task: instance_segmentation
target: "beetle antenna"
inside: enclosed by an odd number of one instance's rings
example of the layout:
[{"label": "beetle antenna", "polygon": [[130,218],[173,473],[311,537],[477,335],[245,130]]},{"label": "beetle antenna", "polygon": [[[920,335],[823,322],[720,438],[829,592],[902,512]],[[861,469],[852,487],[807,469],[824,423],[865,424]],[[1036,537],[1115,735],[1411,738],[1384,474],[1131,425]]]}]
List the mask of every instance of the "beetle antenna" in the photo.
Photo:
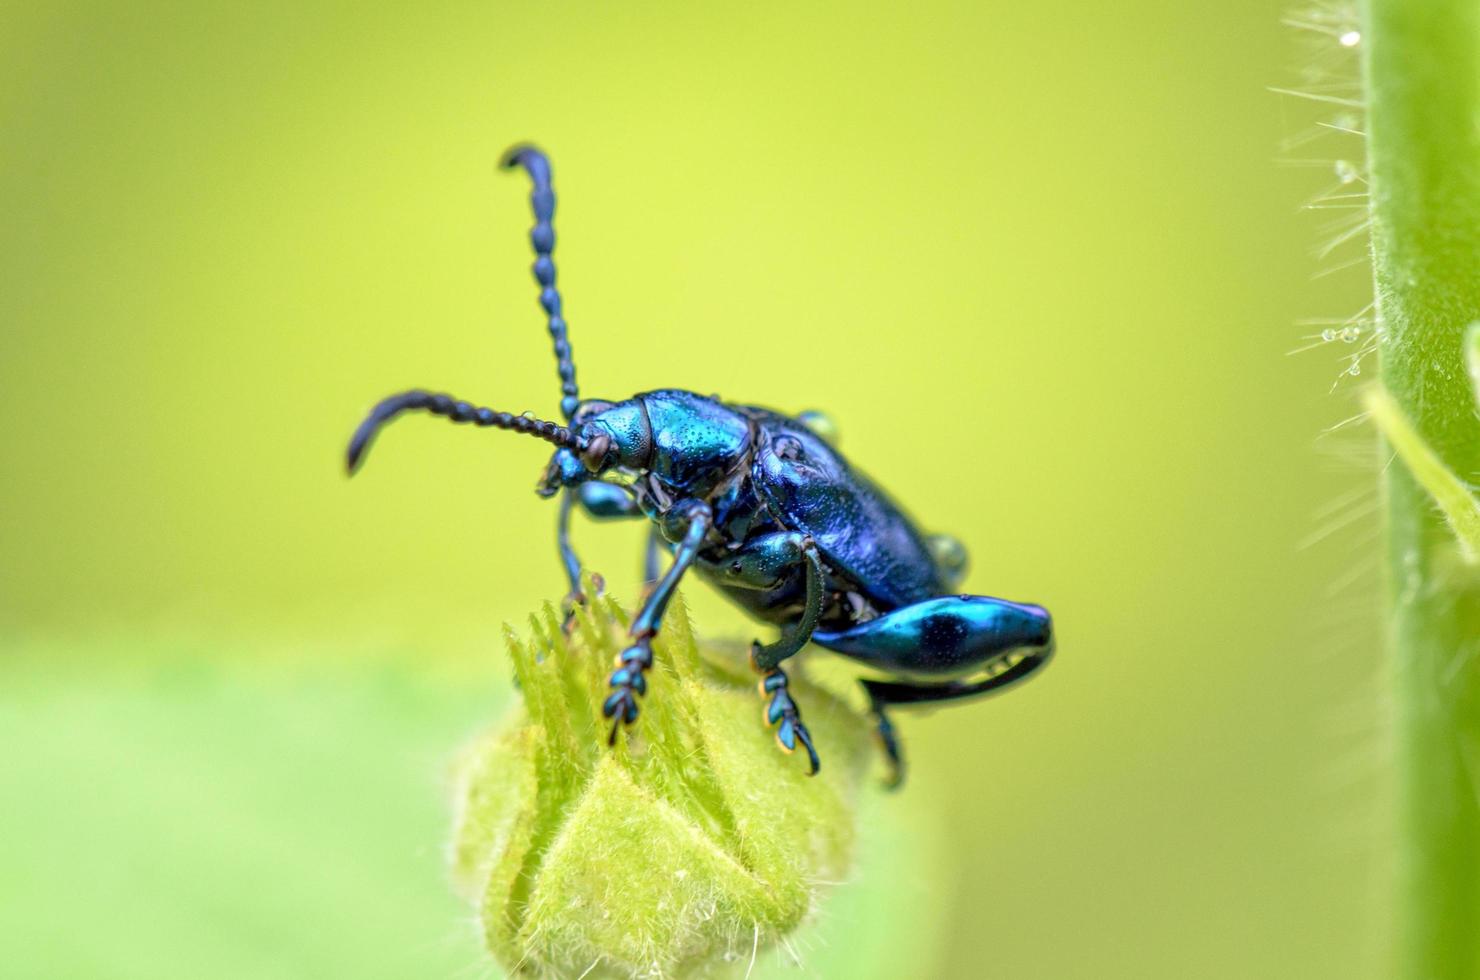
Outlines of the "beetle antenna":
[{"label": "beetle antenna", "polygon": [[515,415],[469,404],[447,395],[415,390],[385,398],[375,406],[356,430],[348,446],[346,459],[348,471],[351,475],[357,471],[372,440],[381,428],[402,413],[415,410],[426,411],[459,423],[471,423],[481,427],[492,427],[532,435],[559,447],[579,450],[581,441],[569,428],[525,415]]},{"label": "beetle antenna", "polygon": [[562,391],[561,410],[566,421],[571,418],[579,402],[575,371],[560,294],[556,286],[556,270],[552,256],[555,240],[552,222],[556,200],[551,184],[552,174],[550,162],[542,151],[530,144],[519,144],[505,152],[500,163],[506,170],[521,166],[529,173],[533,186],[530,197],[535,223],[530,232],[530,239],[536,255],[532,270],[540,289],[539,301],[547,316],[547,325],[553,344]]}]

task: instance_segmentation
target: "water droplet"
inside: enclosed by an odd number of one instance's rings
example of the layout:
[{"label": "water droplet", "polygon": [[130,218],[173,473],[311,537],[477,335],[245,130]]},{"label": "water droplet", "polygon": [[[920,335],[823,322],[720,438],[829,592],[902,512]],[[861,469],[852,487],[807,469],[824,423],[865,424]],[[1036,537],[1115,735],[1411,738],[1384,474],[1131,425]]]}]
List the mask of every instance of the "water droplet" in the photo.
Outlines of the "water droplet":
[{"label": "water droplet", "polygon": [[1327,328],[1321,331],[1321,341],[1328,343],[1332,342],[1336,339],[1337,335],[1335,330],[1331,328]]},{"label": "water droplet", "polygon": [[1330,124],[1335,128],[1348,131],[1357,131],[1360,121],[1356,115],[1351,113],[1342,113],[1331,119]]},{"label": "water droplet", "polygon": [[1350,30],[1341,34],[1338,39],[1340,44],[1344,47],[1349,48],[1357,47],[1361,40],[1361,35],[1359,31],[1355,30]]},{"label": "water droplet", "polygon": [[1361,333],[1361,329],[1354,325],[1349,325],[1340,330],[1340,339],[1344,342],[1349,344],[1357,341]]},{"label": "water droplet", "polygon": [[1349,184],[1354,182],[1360,177],[1359,172],[1355,164],[1347,160],[1336,160],[1334,166],[1334,171],[1337,178],[1342,184]]},{"label": "water droplet", "polygon": [[1348,373],[1353,376],[1359,376],[1361,373],[1361,368],[1360,363],[1355,362],[1348,368]]}]

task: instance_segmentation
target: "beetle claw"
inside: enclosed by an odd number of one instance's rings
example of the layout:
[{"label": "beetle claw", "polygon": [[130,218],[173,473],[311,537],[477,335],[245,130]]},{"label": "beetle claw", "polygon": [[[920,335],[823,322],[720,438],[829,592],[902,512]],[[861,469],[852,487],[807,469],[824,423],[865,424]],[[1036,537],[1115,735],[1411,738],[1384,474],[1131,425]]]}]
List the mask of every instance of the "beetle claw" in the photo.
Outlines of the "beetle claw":
[{"label": "beetle claw", "polygon": [[814,746],[810,732],[801,720],[800,710],[787,689],[788,679],[785,673],[778,667],[767,672],[757,686],[762,696],[770,696],[764,716],[767,725],[777,725],[775,736],[778,745],[785,753],[792,754],[800,742],[808,756],[810,769],[808,775],[815,775],[820,769],[820,760]]},{"label": "beetle claw", "polygon": [[814,746],[808,729],[798,720],[795,724],[795,730],[797,738],[802,744],[808,755],[810,768],[808,774],[810,776],[816,776],[820,769],[820,760]]}]

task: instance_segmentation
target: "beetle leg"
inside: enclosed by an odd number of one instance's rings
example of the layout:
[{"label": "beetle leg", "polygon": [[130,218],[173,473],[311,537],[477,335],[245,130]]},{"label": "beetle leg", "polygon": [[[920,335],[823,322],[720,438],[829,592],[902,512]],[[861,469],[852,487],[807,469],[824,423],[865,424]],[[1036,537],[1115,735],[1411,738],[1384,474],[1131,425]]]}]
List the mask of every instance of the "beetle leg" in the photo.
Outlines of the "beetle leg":
[{"label": "beetle leg", "polygon": [[646,600],[629,628],[631,643],[617,658],[617,668],[610,677],[609,686],[615,689],[603,703],[603,715],[614,720],[607,742],[614,745],[618,728],[635,721],[639,713],[638,698],[646,692],[646,673],[652,666],[652,638],[658,633],[663,615],[684,574],[695,560],[712,523],[712,512],[708,506],[697,500],[677,505],[688,517],[688,529],[675,551],[673,562]]},{"label": "beetle leg", "polygon": [[899,742],[886,709],[896,705],[936,703],[984,695],[1026,679],[1044,666],[1054,651],[1051,619],[1040,607],[977,596],[947,596],[917,602],[839,632],[817,631],[814,642],[895,677],[925,679],[918,684],[900,680],[862,680],[875,719],[877,735],[890,770],[885,784],[893,789],[903,782],[904,766]]},{"label": "beetle leg", "polygon": [[816,775],[820,768],[820,762],[809,731],[801,721],[800,710],[788,691],[788,676],[779,666],[769,669],[760,683],[759,688],[763,696],[771,695],[765,715],[767,725],[777,725],[776,738],[781,748],[790,755],[799,741],[808,753],[810,767],[809,775]]},{"label": "beetle leg", "polygon": [[802,615],[796,623],[783,627],[780,638],[774,643],[765,645],[753,641],[751,655],[752,665],[763,674],[760,689],[762,696],[771,696],[765,715],[767,725],[778,725],[776,737],[784,751],[793,752],[799,740],[808,753],[811,776],[820,770],[820,762],[809,732],[801,720],[800,710],[789,693],[787,676],[779,664],[796,653],[810,640],[816,628],[822,609],[824,573],[816,544],[811,538],[798,534],[788,534],[787,538],[792,548],[799,553],[805,564],[805,603]]},{"label": "beetle leg", "polygon": [[804,410],[797,415],[796,419],[829,445],[834,447],[838,446],[840,435],[839,428],[833,418],[818,410]]},{"label": "beetle leg", "polygon": [[645,548],[642,570],[643,592],[644,597],[655,587],[659,576],[658,564],[661,551],[662,538],[656,526],[652,526],[649,531]]},{"label": "beetle leg", "polygon": [[574,491],[583,512],[589,517],[598,521],[641,519],[645,516],[632,492],[624,486],[593,480],[578,485]]},{"label": "beetle leg", "polygon": [[562,629],[568,636],[573,626],[575,606],[585,604],[586,598],[581,588],[581,563],[570,542],[570,517],[576,497],[574,489],[566,489],[561,496],[557,526],[557,543],[562,563],[569,581],[569,591],[560,604],[564,612]]},{"label": "beetle leg", "polygon": [[926,543],[938,570],[940,577],[946,588],[953,589],[965,578],[969,563],[967,550],[960,540],[949,534],[936,533],[926,536]]},{"label": "beetle leg", "polygon": [[982,671],[1005,667],[1014,670],[1013,657],[1040,667],[1053,652],[1052,619],[1043,607],[982,596],[953,595],[924,600],[839,631],[817,631],[813,638],[815,643],[889,674],[926,679],[936,684],[967,678]]},{"label": "beetle leg", "polygon": [[883,782],[884,787],[889,790],[896,790],[904,783],[905,767],[901,748],[892,723],[886,712],[889,702],[870,693],[870,710],[875,720],[875,733],[881,749],[885,755],[889,771]]},{"label": "beetle leg", "polygon": [[752,644],[752,661],[757,670],[764,672],[773,668],[802,649],[815,632],[822,608],[824,573],[816,544],[811,538],[797,533],[788,533],[783,540],[794,561],[798,556],[804,562],[805,594],[802,615],[796,622],[783,627],[779,638],[775,643],[763,645],[757,641]]},{"label": "beetle leg", "polygon": [[1004,670],[974,682],[955,682],[933,685],[920,685],[864,679],[860,681],[868,694],[871,712],[875,720],[877,737],[890,771],[884,781],[884,787],[893,791],[903,784],[905,772],[903,754],[887,709],[893,706],[933,704],[985,695],[1023,680],[1041,668],[1050,659],[1048,655],[1037,657],[1029,655]]},{"label": "beetle leg", "polygon": [[[586,602],[581,581],[582,565],[570,541],[570,528],[571,516],[577,505],[587,516],[599,521],[643,518],[643,514],[632,494],[623,487],[594,481],[566,488],[561,497],[557,528],[557,543],[562,563],[569,581],[569,590],[561,604],[564,614],[563,629],[568,635],[574,625],[574,607]],[[602,592],[598,584],[597,593]]]}]

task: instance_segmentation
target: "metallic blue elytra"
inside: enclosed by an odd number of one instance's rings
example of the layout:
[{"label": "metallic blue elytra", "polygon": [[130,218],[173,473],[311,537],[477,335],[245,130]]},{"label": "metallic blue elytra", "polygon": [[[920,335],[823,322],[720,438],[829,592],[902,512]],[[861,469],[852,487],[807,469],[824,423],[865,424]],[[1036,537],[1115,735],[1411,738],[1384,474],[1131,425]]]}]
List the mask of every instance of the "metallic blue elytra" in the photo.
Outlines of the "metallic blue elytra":
[{"label": "metallic blue elytra", "polygon": [[[505,167],[524,167],[532,181],[534,272],[557,363],[564,424],[484,408],[444,395],[416,390],[389,397],[374,407],[348,444],[347,463],[354,473],[379,428],[406,411],[424,411],[458,422],[530,434],[557,447],[536,489],[542,497],[560,496],[557,543],[570,588],[567,603],[581,603],[581,562],[570,543],[570,516],[575,509],[602,521],[644,519],[652,525],[644,568],[650,588],[629,629],[630,644],[620,656],[604,707],[613,743],[621,726],[635,722],[653,660],[652,641],[682,578],[692,570],[757,619],[780,627],[775,643],[752,643],[751,658],[778,742],[787,752],[802,744],[815,774],[820,759],[780,665],[810,642],[853,659],[879,675],[862,679],[891,772],[891,786],[903,780],[903,762],[889,708],[954,701],[1003,689],[1040,671],[1055,650],[1051,618],[1043,607],[983,596],[953,594],[966,566],[966,552],[953,537],[924,534],[895,502],[836,449],[836,430],[821,413],[783,414],[679,389],[654,390],[619,401],[580,399],[553,258],[555,201],[548,158],[533,146],[519,146],[505,155]],[[672,558],[660,578],[656,559],[664,551]]]}]

